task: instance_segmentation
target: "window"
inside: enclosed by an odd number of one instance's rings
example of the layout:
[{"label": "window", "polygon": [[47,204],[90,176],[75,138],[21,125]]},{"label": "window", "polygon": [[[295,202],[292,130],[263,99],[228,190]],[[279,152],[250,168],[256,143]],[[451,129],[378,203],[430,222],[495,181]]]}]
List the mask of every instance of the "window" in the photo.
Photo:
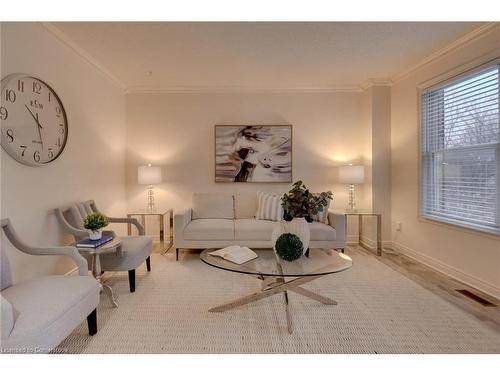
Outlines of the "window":
[{"label": "window", "polygon": [[423,217],[492,233],[500,235],[500,142],[499,119],[499,64],[490,67],[424,90],[421,97],[422,141],[421,147],[422,169],[421,177],[422,189],[421,211]]}]

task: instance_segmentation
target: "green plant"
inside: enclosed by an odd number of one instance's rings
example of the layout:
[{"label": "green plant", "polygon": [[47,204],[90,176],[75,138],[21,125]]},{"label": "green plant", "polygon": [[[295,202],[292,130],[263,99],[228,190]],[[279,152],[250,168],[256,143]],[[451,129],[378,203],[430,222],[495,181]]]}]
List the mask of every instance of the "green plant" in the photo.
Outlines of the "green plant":
[{"label": "green plant", "polygon": [[292,185],[292,189],[287,193],[283,195],[281,199],[284,212],[284,220],[289,221],[297,217],[304,217],[308,222],[312,222],[312,216],[322,212],[324,208],[328,206],[329,200],[333,199],[333,195],[331,191],[318,193],[318,194],[311,193],[303,183],[302,181],[297,181]]},{"label": "green plant", "polygon": [[100,213],[92,213],[85,217],[84,222],[84,228],[88,230],[95,231],[97,231],[102,228],[107,226],[108,225],[108,221],[107,217]]},{"label": "green plant", "polygon": [[303,243],[297,235],[290,233],[283,233],[277,240],[275,246],[276,252],[279,257],[284,260],[289,261],[293,261],[301,257],[303,253]]}]

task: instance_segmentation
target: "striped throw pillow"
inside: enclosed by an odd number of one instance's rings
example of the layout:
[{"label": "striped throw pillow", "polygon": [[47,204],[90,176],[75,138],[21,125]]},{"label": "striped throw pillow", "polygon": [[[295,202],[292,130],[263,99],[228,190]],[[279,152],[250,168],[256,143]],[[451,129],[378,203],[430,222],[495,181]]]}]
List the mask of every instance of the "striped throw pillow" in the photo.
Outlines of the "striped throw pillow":
[{"label": "striped throw pillow", "polygon": [[326,224],[328,224],[328,211],[331,200],[328,200],[328,203],[326,207],[323,207],[323,211],[319,212],[315,215],[312,215],[312,217],[313,221],[317,221]]},{"label": "striped throw pillow", "polygon": [[256,219],[261,220],[281,221],[283,218],[283,209],[281,205],[281,196],[275,194],[259,192],[257,193],[258,207],[256,214]]}]

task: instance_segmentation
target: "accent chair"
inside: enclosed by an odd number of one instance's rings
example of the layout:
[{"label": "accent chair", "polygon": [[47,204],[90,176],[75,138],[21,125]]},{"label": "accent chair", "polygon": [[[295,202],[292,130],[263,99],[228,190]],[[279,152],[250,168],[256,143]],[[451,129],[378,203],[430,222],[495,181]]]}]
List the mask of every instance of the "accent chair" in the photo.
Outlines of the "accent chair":
[{"label": "accent chair", "polygon": [[16,233],[8,219],[1,219],[1,226],[6,236],[15,248],[24,253],[37,256],[46,255],[59,255],[71,257],[78,267],[79,276],[53,275],[40,277],[12,285],[10,277],[11,274],[6,255],[2,254],[1,265],[2,269],[1,302],[1,353],[47,353],[57,346],[87,317],[89,335],[97,334],[97,316],[96,309],[98,305],[100,288],[98,283],[93,277],[88,275],[88,266],[85,258],[81,256],[76,248],[68,246],[60,247],[35,247],[25,244]]},{"label": "accent chair", "polygon": [[[101,267],[102,271],[128,271],[130,293],[135,292],[135,269],[145,262],[147,267],[148,272],[151,270],[150,257],[152,250],[152,240],[144,235],[144,229],[135,218],[114,218],[108,217],[109,223],[131,223],[138,229],[139,236],[127,236],[122,238],[122,251],[120,256],[113,254],[104,254],[100,256]],[[76,241],[89,237],[88,232],[84,229],[83,222],[86,216],[91,213],[100,212],[96,206],[93,200],[83,202],[79,202],[66,208],[56,208],[55,213],[57,218],[66,231],[73,235]],[[104,234],[110,234],[115,235],[113,231],[103,231]],[[87,258],[89,264],[89,270],[91,267],[91,257]]]}]

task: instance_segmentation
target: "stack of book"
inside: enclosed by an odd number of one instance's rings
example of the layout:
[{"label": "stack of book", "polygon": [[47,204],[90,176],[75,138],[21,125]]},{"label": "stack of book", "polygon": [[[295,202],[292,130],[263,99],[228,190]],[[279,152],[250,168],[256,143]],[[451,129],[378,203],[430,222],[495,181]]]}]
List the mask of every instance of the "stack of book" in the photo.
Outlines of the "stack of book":
[{"label": "stack of book", "polygon": [[113,240],[113,236],[111,235],[106,234],[106,235],[103,234],[100,240],[92,240],[89,238],[84,239],[77,242],[76,247],[81,248],[96,248],[105,244]]}]

